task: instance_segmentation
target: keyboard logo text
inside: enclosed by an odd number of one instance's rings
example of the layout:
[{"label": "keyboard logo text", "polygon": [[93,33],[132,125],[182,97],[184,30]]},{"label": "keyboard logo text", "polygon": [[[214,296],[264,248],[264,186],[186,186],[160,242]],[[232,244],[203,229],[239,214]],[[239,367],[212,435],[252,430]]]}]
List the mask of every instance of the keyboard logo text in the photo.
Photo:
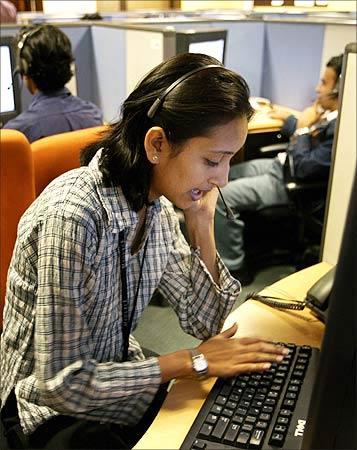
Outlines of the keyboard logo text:
[{"label": "keyboard logo text", "polygon": [[303,436],[304,431],[306,422],[306,420],[300,419],[298,419],[298,423],[297,423],[294,435],[295,437],[299,436]]}]

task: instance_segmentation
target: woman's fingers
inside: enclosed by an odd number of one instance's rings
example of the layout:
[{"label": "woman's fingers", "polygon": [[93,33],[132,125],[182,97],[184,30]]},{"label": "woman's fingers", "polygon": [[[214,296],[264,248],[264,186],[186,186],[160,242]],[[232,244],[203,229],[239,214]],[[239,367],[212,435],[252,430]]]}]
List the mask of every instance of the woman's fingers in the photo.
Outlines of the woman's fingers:
[{"label": "woman's fingers", "polygon": [[226,330],[218,335],[224,338],[230,338],[234,336],[238,329],[238,327],[237,323],[234,323],[231,327]]}]

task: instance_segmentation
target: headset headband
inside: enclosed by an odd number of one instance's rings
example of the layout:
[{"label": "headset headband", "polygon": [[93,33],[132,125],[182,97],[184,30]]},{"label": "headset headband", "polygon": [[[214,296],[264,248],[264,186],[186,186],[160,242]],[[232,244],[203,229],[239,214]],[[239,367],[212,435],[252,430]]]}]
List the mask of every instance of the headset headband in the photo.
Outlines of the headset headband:
[{"label": "headset headband", "polygon": [[177,80],[170,85],[154,102],[150,108],[147,113],[147,117],[151,119],[153,118],[157,111],[159,107],[163,102],[163,101],[168,94],[179,84],[188,78],[192,75],[202,70],[213,68],[224,67],[220,65],[215,65],[211,64],[213,65],[208,65],[200,67],[199,67],[188,72],[182,76]]},{"label": "headset headband", "polygon": [[42,25],[40,25],[35,28],[23,34],[21,39],[18,43],[17,46],[19,50],[19,56],[21,56],[21,53],[24,46],[28,38],[30,37],[37,32],[42,28]]}]

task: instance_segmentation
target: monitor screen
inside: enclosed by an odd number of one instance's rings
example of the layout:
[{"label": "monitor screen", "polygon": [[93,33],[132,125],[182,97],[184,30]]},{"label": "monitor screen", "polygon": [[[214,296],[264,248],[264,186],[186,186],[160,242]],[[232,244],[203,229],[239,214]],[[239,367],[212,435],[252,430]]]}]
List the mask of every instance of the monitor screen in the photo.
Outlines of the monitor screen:
[{"label": "monitor screen", "polygon": [[176,53],[185,53],[185,52],[206,54],[215,58],[224,64],[225,54],[225,50],[227,31],[225,30],[210,29],[211,30],[198,30],[176,31]]},{"label": "monitor screen", "polygon": [[0,49],[0,55],[1,69],[0,74],[1,78],[0,89],[1,87],[0,98],[1,127],[10,119],[16,116],[20,111],[20,96],[18,79],[17,75],[13,76],[16,64],[16,60],[14,47],[13,38],[8,36],[1,36]]}]

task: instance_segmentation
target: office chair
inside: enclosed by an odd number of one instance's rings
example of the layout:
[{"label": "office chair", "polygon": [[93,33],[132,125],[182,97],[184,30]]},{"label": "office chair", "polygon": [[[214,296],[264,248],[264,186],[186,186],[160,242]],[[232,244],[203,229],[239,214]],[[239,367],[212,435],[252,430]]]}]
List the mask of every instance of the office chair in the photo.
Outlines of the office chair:
[{"label": "office chair", "polygon": [[9,129],[2,129],[0,136],[0,178],[1,182],[0,191],[0,261],[0,329],[2,329],[2,315],[5,299],[7,273],[17,235],[17,228],[19,220],[23,213],[28,208],[35,198],[34,174],[32,157],[30,144],[25,136],[19,131]]},{"label": "office chair", "polygon": [[[325,202],[328,180],[315,181],[297,180],[291,177],[289,169],[285,175],[285,186],[289,200],[289,205],[275,205],[263,208],[257,211],[248,211],[240,213],[245,225],[244,235],[246,254],[246,261],[248,268],[254,272],[267,265],[290,264],[299,269],[318,262],[320,244],[324,217]],[[278,153],[287,149],[288,143],[280,143],[263,147],[259,150],[264,157],[273,157]]]},{"label": "office chair", "polygon": [[46,137],[36,141],[31,144],[32,155],[34,164],[35,186],[36,197],[40,194],[45,187],[54,179],[65,172],[80,166],[79,155],[82,148],[100,138],[102,132],[107,131],[107,126],[103,125],[59,134]]}]

